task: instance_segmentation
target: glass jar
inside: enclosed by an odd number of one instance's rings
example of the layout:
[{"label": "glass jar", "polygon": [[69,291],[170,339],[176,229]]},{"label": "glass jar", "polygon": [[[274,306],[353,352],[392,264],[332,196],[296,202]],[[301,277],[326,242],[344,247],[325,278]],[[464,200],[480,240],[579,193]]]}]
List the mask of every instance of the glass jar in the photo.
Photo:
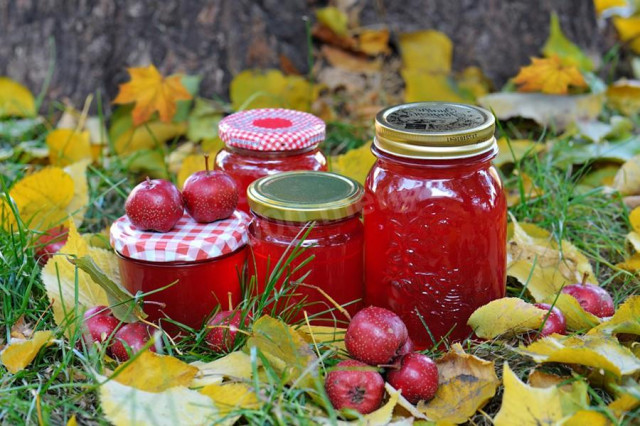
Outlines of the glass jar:
[{"label": "glass jar", "polygon": [[170,319],[198,330],[206,319],[220,304],[223,310],[232,308],[239,304],[242,296],[239,278],[247,257],[249,215],[237,210],[230,218],[210,223],[198,223],[185,213],[172,230],[166,233],[138,230],[125,215],[112,224],[110,233],[111,243],[117,253],[122,284],[133,294],[157,292],[144,296],[144,310],[149,320],[160,324],[172,334],[179,329],[166,319]]},{"label": "glass jar", "polygon": [[[254,219],[249,228],[249,239],[253,257],[249,262],[250,276],[255,273],[259,292],[263,293],[276,263],[284,256],[285,260],[293,247],[308,233],[302,245],[307,250],[289,265],[284,275],[291,273],[289,281],[294,282],[303,278],[303,282],[281,301],[276,303],[277,311],[282,312],[301,303],[314,323],[333,323],[335,318],[345,320],[336,311],[326,312],[335,307],[327,296],[346,309],[352,315],[361,309],[364,296],[364,258],[363,254],[364,232],[361,220],[361,202],[364,191],[361,185],[350,178],[327,172],[290,172],[259,179],[248,188],[248,197]],[[305,316],[301,312],[285,315],[292,322],[301,320]],[[298,270],[293,270],[312,255],[312,260]],[[276,284],[279,288],[284,283],[282,278]]]},{"label": "glass jar", "polygon": [[325,125],[322,120],[310,114],[298,111],[283,109],[256,109],[233,113],[219,122],[219,136],[225,143],[225,147],[216,155],[215,168],[226,172],[234,178],[238,186],[239,194],[238,209],[249,212],[246,194],[247,187],[258,178],[282,172],[300,170],[327,171],[327,158],[320,152],[318,145],[324,139]]},{"label": "glass jar", "polygon": [[367,203],[364,207],[366,280],[366,303],[391,309],[403,319],[414,342],[421,348],[433,346],[446,336],[454,342],[472,335],[466,321],[476,308],[505,295],[506,269],[506,201],[499,175],[490,162],[497,152],[493,116],[486,110],[467,105],[425,102],[395,106],[381,111],[376,118],[376,136],[372,150],[378,158],[366,180]]}]

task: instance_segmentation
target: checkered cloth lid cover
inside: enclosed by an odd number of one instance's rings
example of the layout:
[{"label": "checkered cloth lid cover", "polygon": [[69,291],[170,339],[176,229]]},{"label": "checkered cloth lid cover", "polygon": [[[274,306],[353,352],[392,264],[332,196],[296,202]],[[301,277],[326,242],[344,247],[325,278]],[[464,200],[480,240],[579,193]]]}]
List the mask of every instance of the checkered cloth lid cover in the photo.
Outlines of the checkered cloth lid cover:
[{"label": "checkered cloth lid cover", "polygon": [[323,120],[311,114],[299,111],[284,109],[267,108],[242,111],[229,115],[219,122],[218,129],[219,136],[228,146],[259,151],[285,151],[302,149],[319,144],[325,138],[325,124]]},{"label": "checkered cloth lid cover", "polygon": [[198,223],[186,213],[182,217],[171,231],[164,233],[140,230],[133,225],[125,214],[113,223],[110,229],[110,241],[113,248],[124,257],[151,262],[191,262],[211,259],[231,253],[248,243],[248,226],[251,220],[248,214],[236,210],[230,218],[210,223]]}]

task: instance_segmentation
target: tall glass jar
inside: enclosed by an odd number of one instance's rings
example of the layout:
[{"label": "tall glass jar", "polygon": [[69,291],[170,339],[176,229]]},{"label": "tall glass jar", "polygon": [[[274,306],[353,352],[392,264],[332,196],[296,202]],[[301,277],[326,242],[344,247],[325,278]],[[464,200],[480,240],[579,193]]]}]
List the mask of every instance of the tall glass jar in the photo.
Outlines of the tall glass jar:
[{"label": "tall glass jar", "polygon": [[506,201],[499,175],[490,162],[497,152],[494,118],[487,110],[467,105],[425,102],[395,106],[381,111],[376,118],[376,136],[372,150],[378,159],[365,181],[367,202],[364,209],[365,235],[366,303],[387,308],[396,312],[406,323],[411,337],[418,347],[431,347],[447,336],[452,341],[462,340],[473,333],[465,323],[475,309],[505,294],[506,268]]},{"label": "tall glass jar", "polygon": [[[254,219],[249,228],[249,242],[253,257],[249,262],[249,272],[256,275],[259,292],[264,293],[276,263],[281,259],[286,259],[288,252],[306,236],[302,245],[307,250],[284,270],[284,275],[291,273],[289,282],[302,281],[294,290],[275,305],[279,313],[285,312],[291,321],[303,320],[302,311],[294,312],[302,304],[314,323],[333,323],[334,319],[346,319],[336,312],[326,312],[335,307],[330,298],[353,315],[361,308],[364,296],[364,232],[361,220],[361,201],[364,191],[361,185],[350,179],[333,173],[317,172],[290,172],[259,179],[249,187],[248,196]],[[301,267],[301,263],[313,256],[309,263]],[[279,288],[285,280],[281,279],[276,284]]]},{"label": "tall glass jar", "polygon": [[327,171],[327,160],[318,147],[325,134],[325,122],[309,113],[284,109],[255,109],[234,113],[219,122],[219,135],[225,143],[225,148],[218,153],[215,163],[215,168],[226,172],[233,177],[238,186],[239,194],[238,209],[249,213],[246,191],[251,183],[261,177],[282,172],[300,170]]}]

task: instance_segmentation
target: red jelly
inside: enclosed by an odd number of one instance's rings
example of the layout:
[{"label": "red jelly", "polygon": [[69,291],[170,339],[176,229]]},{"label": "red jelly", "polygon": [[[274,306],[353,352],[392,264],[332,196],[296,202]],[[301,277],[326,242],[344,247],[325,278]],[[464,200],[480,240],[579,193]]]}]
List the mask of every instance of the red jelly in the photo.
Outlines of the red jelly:
[{"label": "red jelly", "polygon": [[506,202],[499,175],[490,162],[497,152],[494,134],[494,118],[488,111],[467,105],[436,103],[417,103],[391,107],[380,112],[376,119],[376,135],[373,151],[378,158],[366,181],[367,204],[364,209],[366,276],[366,303],[392,309],[404,320],[415,343],[422,348],[432,346],[446,336],[453,342],[471,336],[472,330],[465,324],[475,309],[505,294],[506,268]]},{"label": "red jelly", "polygon": [[246,190],[251,183],[261,177],[282,172],[300,170],[327,171],[327,160],[317,147],[324,138],[326,126],[322,120],[310,114],[298,111],[283,109],[256,109],[234,113],[219,122],[219,135],[225,143],[225,148],[218,153],[215,163],[215,168],[226,172],[235,179],[239,190],[239,209],[248,212],[249,208],[246,197]]},{"label": "red jelly", "polygon": [[178,330],[167,319],[198,329],[202,326],[204,320],[220,305],[223,310],[236,306],[241,300],[241,289],[239,279],[247,257],[249,215],[237,210],[230,218],[212,223],[197,223],[186,213],[169,233],[161,233],[138,230],[124,215],[111,226],[111,243],[118,255],[120,273],[123,285],[133,294],[153,292],[173,283],[169,288],[144,296],[144,310],[150,320],[161,324],[172,333]]},{"label": "red jelly", "polygon": [[[293,295],[275,304],[278,311],[291,321],[304,319],[302,312],[293,312],[294,307],[302,302],[307,313],[315,323],[333,323],[334,319],[345,320],[337,311],[326,312],[336,306],[322,292],[326,294],[353,315],[361,308],[364,295],[363,225],[360,219],[361,201],[364,191],[358,183],[350,179],[333,173],[313,172],[290,172],[260,179],[249,187],[248,195],[254,218],[249,230],[250,243],[255,261],[249,260],[250,273],[256,274],[259,292],[264,292],[268,279],[275,265],[292,246],[298,243],[308,227],[312,227],[303,243],[307,250],[291,264],[288,273],[312,255],[313,260],[291,275],[290,281],[305,280],[293,291]],[[278,288],[284,283],[282,278],[277,284]]]}]

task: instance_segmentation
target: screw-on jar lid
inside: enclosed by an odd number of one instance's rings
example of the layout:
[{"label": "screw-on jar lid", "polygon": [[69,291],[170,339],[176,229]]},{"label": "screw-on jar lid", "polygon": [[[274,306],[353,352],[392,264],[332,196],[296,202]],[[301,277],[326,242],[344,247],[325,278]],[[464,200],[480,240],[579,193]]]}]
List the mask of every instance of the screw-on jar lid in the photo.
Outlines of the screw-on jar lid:
[{"label": "screw-on jar lid", "polygon": [[475,106],[454,103],[436,102],[417,102],[390,107],[378,112],[375,122],[376,137],[374,142],[378,148],[393,155],[414,158],[448,159],[470,157],[496,149],[496,142],[494,137],[495,119],[489,111]]},{"label": "screw-on jar lid", "polygon": [[286,151],[304,149],[318,144],[325,138],[325,124],[323,120],[311,114],[299,111],[284,109],[265,108],[237,112],[226,117],[218,123],[218,135],[228,146],[259,151]]},{"label": "screw-on jar lid", "polygon": [[247,190],[248,202],[253,212],[261,216],[282,221],[299,222],[337,220],[359,214],[362,208],[363,187],[356,181],[347,177],[333,173],[310,171],[294,171],[263,177],[252,183]]}]

